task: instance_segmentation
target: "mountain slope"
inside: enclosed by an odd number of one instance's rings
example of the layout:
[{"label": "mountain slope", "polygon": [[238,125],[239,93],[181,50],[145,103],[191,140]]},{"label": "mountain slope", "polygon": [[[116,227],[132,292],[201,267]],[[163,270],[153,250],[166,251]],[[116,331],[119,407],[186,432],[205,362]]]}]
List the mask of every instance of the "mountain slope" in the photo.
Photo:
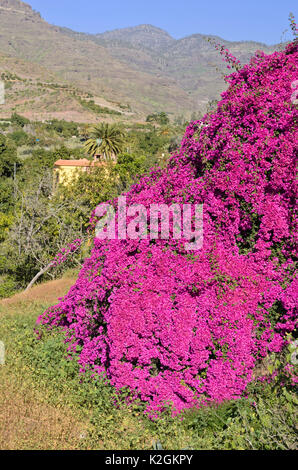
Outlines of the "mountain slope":
[{"label": "mountain slope", "polygon": [[[157,77],[164,77],[168,80],[174,80],[178,87],[186,92],[191,100],[191,109],[202,109],[211,99],[218,99],[220,94],[225,88],[219,69],[225,74],[228,70],[223,64],[218,52],[207,42],[207,36],[200,34],[193,35],[177,40],[161,29],[151,25],[140,25],[135,27],[119,29],[94,35],[74,32],[65,28],[61,28],[65,33],[82,41],[89,39],[108,49],[110,55],[119,61],[138,71],[143,70]],[[243,64],[248,62],[256,50],[260,49],[269,54],[276,50],[278,46],[269,46],[265,44],[252,41],[230,42],[219,37],[210,35],[216,41],[225,44],[236,57],[240,59]]]},{"label": "mountain slope", "polygon": [[[48,69],[40,65],[21,59],[6,56],[0,52],[0,79],[5,83],[5,104],[0,106],[0,118],[9,118],[14,111],[32,120],[42,121],[52,119],[64,119],[68,121],[87,122],[96,122],[104,117],[105,120],[128,119],[134,115],[130,113],[113,103],[107,101],[100,97],[91,95],[85,91],[74,86],[66,81],[60,80],[55,73],[50,72]],[[100,112],[96,112],[93,106],[87,106],[90,100],[94,101],[98,105]]]}]

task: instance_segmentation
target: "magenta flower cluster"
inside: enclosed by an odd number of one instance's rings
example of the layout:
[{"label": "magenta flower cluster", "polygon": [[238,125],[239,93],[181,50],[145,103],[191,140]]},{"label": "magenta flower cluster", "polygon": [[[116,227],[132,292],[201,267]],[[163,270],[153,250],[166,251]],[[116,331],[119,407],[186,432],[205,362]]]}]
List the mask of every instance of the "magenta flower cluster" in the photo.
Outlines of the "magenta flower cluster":
[{"label": "magenta flower cluster", "polygon": [[117,389],[127,387],[132,395],[147,403],[147,411],[152,417],[168,403],[177,411],[214,401],[218,402],[242,396],[252,377],[255,364],[270,352],[279,352],[286,343],[286,334],[293,331],[297,325],[296,313],[298,284],[295,278],[295,245],[297,238],[295,211],[296,184],[295,175],[297,136],[297,109],[291,101],[291,84],[297,77],[298,50],[295,42],[282,51],[267,55],[259,53],[243,68],[227,77],[229,88],[222,95],[217,112],[189,125],[177,154],[173,155],[166,169],[155,169],[127,192],[127,204],[139,203],[147,207],[152,203],[204,204],[204,242],[201,250],[186,252],[183,240],[95,240],[91,255],[85,262],[76,283],[58,305],[50,308],[39,319],[39,323],[49,327],[58,326],[65,328],[70,347],[77,348],[81,370],[91,369],[106,376]]},{"label": "magenta flower cluster", "polygon": [[51,263],[51,267],[56,267],[64,263],[70,256],[70,255],[79,250],[80,246],[81,248],[82,240],[80,239],[76,239],[70,243],[59,252],[52,261]]},{"label": "magenta flower cluster", "polygon": [[210,42],[212,42],[216,50],[219,51],[220,55],[222,56],[222,60],[227,63],[227,68],[229,69],[233,68],[237,70],[241,69],[241,62],[230,52],[228,48],[227,48],[223,45],[219,43],[215,43],[211,40]]}]

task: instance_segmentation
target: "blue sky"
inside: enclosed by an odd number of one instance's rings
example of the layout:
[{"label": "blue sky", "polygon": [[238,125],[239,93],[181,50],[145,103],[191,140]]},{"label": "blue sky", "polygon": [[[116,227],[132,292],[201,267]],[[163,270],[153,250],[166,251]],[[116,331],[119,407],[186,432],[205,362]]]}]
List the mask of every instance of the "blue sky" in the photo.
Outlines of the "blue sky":
[{"label": "blue sky", "polygon": [[[34,9],[40,12],[43,18],[49,22],[61,26],[65,26],[77,31],[95,33],[142,24],[151,24],[167,31],[175,38],[179,38],[196,33],[211,34],[217,35],[227,40],[253,40],[271,44],[280,42],[283,31],[289,28],[288,15],[291,10],[297,19],[298,15],[298,9],[296,0],[175,0],[83,0],[26,0]],[[287,33],[286,39],[292,37]]]}]

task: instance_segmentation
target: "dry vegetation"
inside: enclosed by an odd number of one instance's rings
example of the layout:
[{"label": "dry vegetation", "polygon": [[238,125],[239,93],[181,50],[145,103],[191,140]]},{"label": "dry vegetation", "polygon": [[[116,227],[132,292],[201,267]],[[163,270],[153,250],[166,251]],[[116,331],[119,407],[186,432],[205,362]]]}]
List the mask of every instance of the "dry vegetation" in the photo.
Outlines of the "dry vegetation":
[{"label": "dry vegetation", "polygon": [[[83,419],[79,419],[74,411],[66,406],[57,407],[49,403],[46,387],[37,384],[30,380],[30,370],[28,366],[22,363],[21,358],[15,354],[12,342],[6,351],[7,361],[5,366],[0,367],[0,449],[69,449],[78,447],[80,440],[80,436],[84,431],[86,424]],[[37,286],[27,293],[18,294],[11,298],[0,301],[0,318],[3,322],[3,317],[16,315],[20,317],[27,314],[29,310],[43,306],[48,303],[55,302],[59,296],[63,296],[74,281],[70,279],[63,279],[50,282],[46,284]]]},{"label": "dry vegetation", "polygon": [[15,309],[18,308],[22,308],[23,303],[25,306],[33,302],[43,305],[48,303],[51,304],[55,304],[59,297],[61,297],[66,294],[69,289],[74,283],[76,279],[70,278],[61,279],[50,281],[44,284],[40,284],[31,288],[30,290],[19,293],[10,298],[6,299],[2,299],[0,302],[0,307],[6,307]]}]

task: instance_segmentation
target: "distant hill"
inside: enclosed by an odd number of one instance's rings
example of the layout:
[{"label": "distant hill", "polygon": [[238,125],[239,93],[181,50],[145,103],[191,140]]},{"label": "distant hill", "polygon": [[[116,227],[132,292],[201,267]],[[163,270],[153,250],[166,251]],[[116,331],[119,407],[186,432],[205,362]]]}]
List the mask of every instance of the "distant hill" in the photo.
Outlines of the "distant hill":
[{"label": "distant hill", "polygon": [[95,96],[79,88],[64,80],[59,79],[56,74],[51,72],[43,66],[18,58],[5,56],[0,51],[0,80],[4,81],[5,85],[5,104],[0,106],[0,118],[9,118],[14,111],[32,120],[44,121],[50,119],[64,119],[68,121],[85,122],[95,122],[103,118],[107,121],[130,120],[134,118],[134,114],[125,109],[121,108],[119,104],[108,101],[101,97]]},{"label": "distant hill", "polygon": [[[196,34],[176,41],[164,31],[149,25],[142,25],[137,27],[113,31],[93,36],[93,40],[109,49],[110,54],[116,59],[124,61],[131,67],[138,69],[143,69],[156,76],[162,76],[175,81],[178,86],[187,93],[191,100],[193,109],[204,108],[209,100],[218,99],[221,92],[226,88],[218,69],[226,74],[228,70],[224,65],[219,54],[207,41],[207,36]],[[255,51],[261,49],[266,53],[272,53],[277,47],[251,41],[235,42],[226,41],[220,37],[209,35],[221,44],[225,44],[234,55],[244,64],[248,62]]]},{"label": "distant hill", "polygon": [[[27,4],[18,0],[0,0],[0,52],[7,57],[21,59],[26,62],[37,64],[49,73],[56,82],[68,83],[70,87],[77,87],[85,92],[89,92],[107,105],[119,110],[132,109],[135,119],[139,119],[149,113],[155,111],[166,111],[174,115],[182,113],[186,114],[200,110],[204,111],[208,101],[219,98],[220,93],[225,89],[225,85],[216,67],[226,71],[217,51],[205,40],[205,36],[198,34],[177,40],[161,29],[150,25],[144,25],[116,30],[94,35],[76,32],[66,28],[50,25]],[[248,41],[238,42],[228,42],[218,37],[219,42],[223,43],[245,64],[257,49],[261,49],[268,53],[272,52],[277,46],[270,47],[263,44]],[[0,60],[0,73],[4,67]]]}]

